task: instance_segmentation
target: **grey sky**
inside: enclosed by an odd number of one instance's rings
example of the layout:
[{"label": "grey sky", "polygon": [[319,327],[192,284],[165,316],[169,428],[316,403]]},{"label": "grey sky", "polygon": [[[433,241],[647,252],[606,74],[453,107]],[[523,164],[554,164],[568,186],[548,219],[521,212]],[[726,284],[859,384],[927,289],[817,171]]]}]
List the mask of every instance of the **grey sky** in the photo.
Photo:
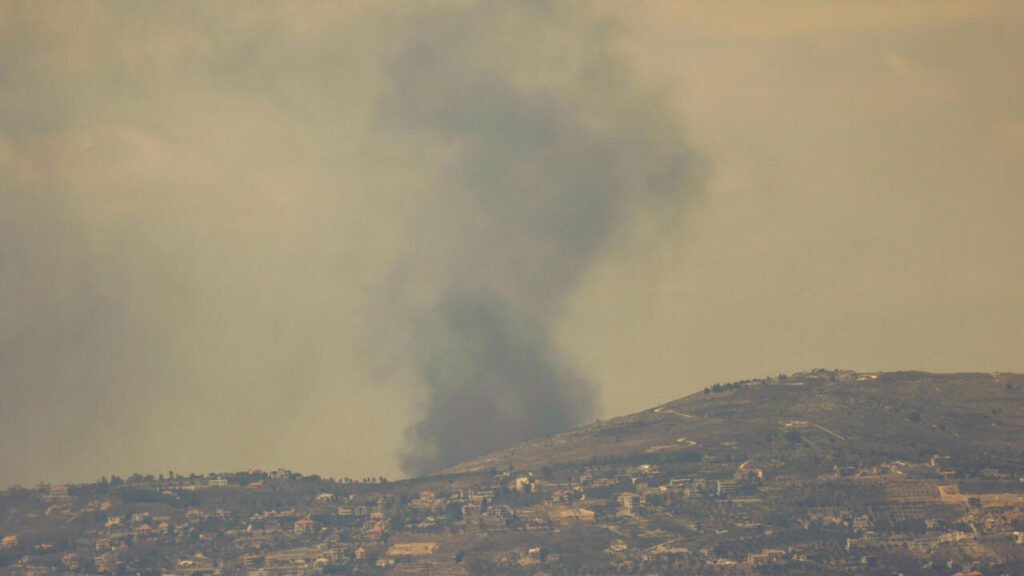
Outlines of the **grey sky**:
[{"label": "grey sky", "polygon": [[[333,476],[400,475],[402,453],[424,449],[408,437],[436,404],[417,358],[416,335],[437,325],[437,305],[468,289],[503,302],[473,318],[503,318],[506,310],[526,324],[496,331],[540,352],[516,366],[545,367],[597,394],[588,401],[608,416],[639,410],[714,383],[821,366],[862,369],[1021,370],[1024,177],[1024,19],[1017,3],[627,3],[528,3],[519,9],[478,2],[200,5],[0,2],[0,484],[94,480],[101,475],[286,467]],[[552,419],[564,425],[587,414],[583,408]],[[508,120],[527,129],[516,141]]]}]

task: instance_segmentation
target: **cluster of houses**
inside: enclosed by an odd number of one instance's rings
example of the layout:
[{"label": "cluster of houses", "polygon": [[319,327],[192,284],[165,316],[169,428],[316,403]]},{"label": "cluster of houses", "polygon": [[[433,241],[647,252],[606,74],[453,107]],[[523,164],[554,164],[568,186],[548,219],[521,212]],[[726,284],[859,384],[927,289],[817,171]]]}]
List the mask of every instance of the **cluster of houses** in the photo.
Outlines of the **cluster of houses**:
[{"label": "cluster of houses", "polygon": [[[1024,547],[1024,484],[1016,491],[968,493],[943,470],[945,459],[919,463],[893,462],[861,469],[835,468],[832,473],[811,477],[768,475],[751,461],[709,474],[678,474],[676,469],[647,463],[630,466],[592,466],[557,474],[497,472],[450,480],[394,485],[351,486],[328,482],[312,483],[329,490],[310,490],[285,471],[239,479],[226,476],[158,481],[132,487],[153,497],[133,502],[111,488],[54,486],[22,496],[37,508],[22,520],[35,528],[0,534],[0,553],[16,559],[4,568],[15,574],[79,573],[116,574],[154,570],[184,576],[245,573],[254,576],[341,573],[413,574],[418,573],[467,574],[469,561],[521,567],[569,561],[551,542],[573,530],[612,531],[617,538],[590,556],[621,571],[642,570],[644,566],[678,566],[681,561],[763,569],[788,564],[824,562],[818,533],[837,534],[846,555],[868,562],[893,551],[924,556],[950,549],[975,550],[998,540],[1000,546]],[[771,523],[778,495],[831,486],[862,487],[876,500],[812,504],[790,511],[785,530]],[[710,543],[737,533],[748,534],[751,542],[770,535],[790,534],[789,543],[724,554]],[[663,519],[694,518],[681,534],[664,534],[650,527]],[[78,526],[77,537],[47,540],[45,526]],[[465,559],[460,546],[489,541],[494,552]],[[157,497],[170,499],[192,492],[195,503],[185,506],[157,502]],[[160,547],[165,565],[147,566],[154,556],[142,552]],[[266,506],[281,494],[288,495],[287,506]],[[534,543],[501,545],[505,533],[511,541]]]}]

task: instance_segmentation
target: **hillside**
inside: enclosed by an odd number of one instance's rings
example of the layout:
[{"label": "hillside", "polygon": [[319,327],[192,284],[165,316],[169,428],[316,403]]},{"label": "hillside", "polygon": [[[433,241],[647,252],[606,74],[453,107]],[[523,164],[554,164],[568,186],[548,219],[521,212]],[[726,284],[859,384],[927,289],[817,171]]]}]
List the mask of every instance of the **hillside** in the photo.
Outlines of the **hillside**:
[{"label": "hillside", "polygon": [[756,575],[887,574],[946,576],[977,571],[984,575],[1024,574],[1024,376],[1009,374],[858,373],[843,371],[816,372],[720,385],[649,410],[536,440],[459,465],[442,474],[399,481],[332,479],[280,470],[185,476],[110,478],[92,484],[8,489],[0,494],[0,574],[223,575],[274,576],[336,574],[414,575],[508,574],[513,575],[644,574]]},{"label": "hillside", "polygon": [[646,411],[593,424],[569,432],[542,438],[454,466],[448,472],[455,473],[507,468],[528,469],[605,459],[653,455],[665,459],[712,456],[726,459],[783,458],[791,466],[811,457],[852,465],[895,459],[918,459],[940,454],[968,463],[982,453],[989,463],[1024,469],[1024,445],[1024,374],[932,374],[921,372],[899,372],[862,374],[849,371],[818,371],[715,386]]}]

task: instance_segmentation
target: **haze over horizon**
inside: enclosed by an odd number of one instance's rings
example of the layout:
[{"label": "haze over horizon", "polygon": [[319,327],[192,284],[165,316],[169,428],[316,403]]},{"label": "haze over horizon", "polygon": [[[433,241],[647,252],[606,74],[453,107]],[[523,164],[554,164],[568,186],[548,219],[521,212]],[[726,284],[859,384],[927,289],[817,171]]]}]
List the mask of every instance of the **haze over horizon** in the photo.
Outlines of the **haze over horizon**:
[{"label": "haze over horizon", "polygon": [[101,476],[285,468],[339,478],[423,473],[522,439],[652,407],[712,384],[821,367],[865,370],[1022,371],[1024,162],[1024,7],[1015,2],[765,3],[479,1],[219,4],[29,3],[0,0],[0,488],[16,483],[93,481]]}]

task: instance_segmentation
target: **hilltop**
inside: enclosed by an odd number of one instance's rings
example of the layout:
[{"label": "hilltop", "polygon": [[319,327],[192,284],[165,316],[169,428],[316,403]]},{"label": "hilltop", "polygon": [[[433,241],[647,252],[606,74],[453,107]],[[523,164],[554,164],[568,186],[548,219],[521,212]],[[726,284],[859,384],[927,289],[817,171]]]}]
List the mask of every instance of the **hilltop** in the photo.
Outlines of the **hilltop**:
[{"label": "hilltop", "polygon": [[976,570],[984,574],[1024,574],[1024,376],[1013,374],[864,373],[817,370],[807,373],[709,386],[698,393],[645,411],[539,439],[466,462],[437,475],[389,483],[385,479],[337,480],[280,470],[185,476],[112,478],[92,484],[9,489],[0,494],[0,574],[143,574],[272,576],[334,574],[717,574],[860,574],[949,575]]},{"label": "hilltop", "polygon": [[854,465],[894,459],[921,459],[940,453],[966,465],[983,453],[987,462],[1006,467],[1024,466],[1020,441],[1024,436],[1024,376],[1017,374],[933,374],[922,372],[862,373],[818,370],[806,373],[711,386],[700,392],[646,411],[588,425],[566,433],[541,438],[451,467],[450,473],[472,472],[495,468],[529,469],[593,461],[651,456],[666,460],[701,457],[778,459],[780,465],[796,465],[809,458]]}]

